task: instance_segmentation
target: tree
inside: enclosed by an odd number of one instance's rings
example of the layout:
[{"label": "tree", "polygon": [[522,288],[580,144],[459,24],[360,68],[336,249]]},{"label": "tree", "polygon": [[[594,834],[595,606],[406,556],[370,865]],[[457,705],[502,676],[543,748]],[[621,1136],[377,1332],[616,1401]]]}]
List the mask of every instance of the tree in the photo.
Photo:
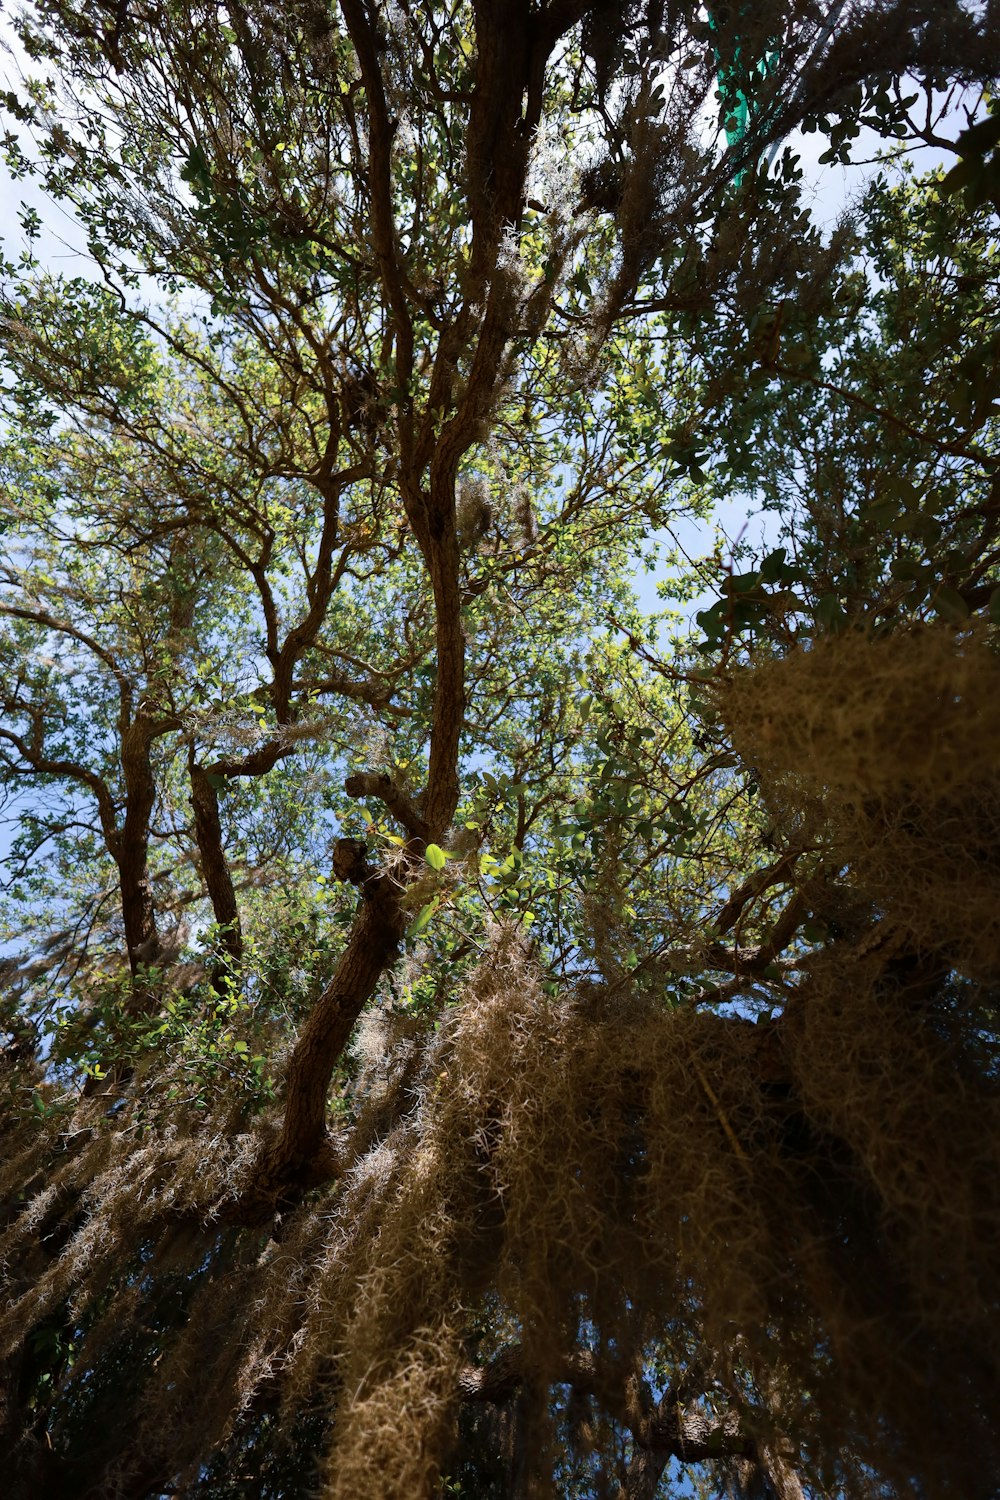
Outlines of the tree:
[{"label": "tree", "polygon": [[[57,276],[29,248],[5,267],[1,773],[14,823],[6,897],[4,1101],[5,1442],[15,1494],[77,1496],[668,1494],[698,1483],[739,1496],[993,1494],[999,1458],[988,1394],[997,1377],[997,824],[996,280],[988,131],[965,139],[958,178],[875,186],[858,221],[824,240],[804,208],[790,132],[821,126],[837,159],[863,124],[913,139],[911,87],[982,86],[997,72],[997,26],[973,6],[777,1],[755,9],[575,2],[376,7],[359,1],[95,8],[37,0],[18,32],[39,73],[8,98],[7,162],[71,209],[86,232],[93,276]],[[630,575],[654,537],[736,489],[776,513],[779,534],[764,558],[669,559],[666,601],[715,588],[694,640],[637,609]]]}]

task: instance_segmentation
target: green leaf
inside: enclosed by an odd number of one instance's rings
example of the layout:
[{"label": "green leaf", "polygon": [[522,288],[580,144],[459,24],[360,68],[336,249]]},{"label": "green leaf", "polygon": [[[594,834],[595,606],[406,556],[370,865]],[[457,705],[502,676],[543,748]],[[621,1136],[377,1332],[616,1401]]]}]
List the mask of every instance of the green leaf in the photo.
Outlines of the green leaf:
[{"label": "green leaf", "polygon": [[758,587],[762,577],[761,572],[755,570],[744,574],[731,576],[727,581],[726,586],[728,592],[736,594],[745,594],[750,593]]},{"label": "green leaf", "polygon": [[1000,145],[1000,113],[995,113],[972,125],[961,133],[956,144],[960,155],[981,154]]},{"label": "green leaf", "polygon": [[845,622],[846,616],[839,599],[835,594],[829,594],[820,599],[816,605],[814,612],[816,621],[818,625],[828,630],[835,630]]},{"label": "green leaf", "polygon": [[942,619],[955,623],[961,623],[969,618],[969,608],[962,596],[957,590],[947,585],[941,584],[933,592],[931,601],[936,612]]},{"label": "green leaf", "polygon": [[447,860],[447,856],[444,850],[434,843],[431,843],[426,846],[425,857],[426,861],[432,870],[437,872],[443,870]]},{"label": "green leaf", "polygon": [[862,513],[865,519],[874,526],[880,528],[887,527],[895,520],[899,513],[899,506],[891,497],[883,496],[865,506]]},{"label": "green leaf", "polygon": [[763,583],[776,583],[780,577],[785,564],[787,553],[785,547],[779,547],[764,558],[759,571],[759,577]]},{"label": "green leaf", "polygon": [[424,905],[408,929],[406,935],[407,939],[411,939],[417,936],[427,928],[440,903],[440,897],[436,897]]}]

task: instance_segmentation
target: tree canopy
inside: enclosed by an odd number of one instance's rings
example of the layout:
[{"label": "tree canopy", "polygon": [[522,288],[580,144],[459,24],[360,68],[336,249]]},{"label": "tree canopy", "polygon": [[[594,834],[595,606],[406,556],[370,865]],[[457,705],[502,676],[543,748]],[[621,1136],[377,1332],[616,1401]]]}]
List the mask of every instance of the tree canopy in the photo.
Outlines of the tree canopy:
[{"label": "tree canopy", "polygon": [[[5,168],[71,217],[87,249],[74,275],[43,253],[45,223],[27,204],[0,266],[0,786],[6,831],[0,914],[1,1447],[14,1500],[573,1496],[985,1500],[998,1493],[1000,836],[1000,361],[998,15],[971,0],[781,0],[700,6],[681,0],[288,0],[288,4],[33,0],[13,23],[25,72],[3,99]],[[800,143],[818,132],[831,170],[864,138],[882,142],[886,159],[831,229],[811,214]],[[753,518],[729,545],[711,529],[720,505]],[[955,161],[921,177],[905,159],[921,143]]]}]

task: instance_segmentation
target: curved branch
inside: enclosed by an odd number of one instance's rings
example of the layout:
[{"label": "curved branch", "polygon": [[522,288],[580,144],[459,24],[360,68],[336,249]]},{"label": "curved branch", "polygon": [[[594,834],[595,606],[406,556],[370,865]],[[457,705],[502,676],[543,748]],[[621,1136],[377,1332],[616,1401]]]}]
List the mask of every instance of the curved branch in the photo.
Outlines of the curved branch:
[{"label": "curved branch", "polygon": [[372,797],[380,801],[411,837],[426,842],[430,836],[430,830],[414,801],[394,784],[388,773],[365,772],[352,775],[345,780],[344,788],[348,795],[354,798]]},{"label": "curved branch", "polygon": [[[730,1411],[718,1419],[696,1410],[687,1410],[677,1391],[670,1389],[655,1407],[634,1400],[625,1402],[625,1420],[637,1447],[662,1455],[664,1462],[672,1456],[683,1462],[698,1462],[728,1456],[748,1456],[754,1451],[753,1439],[744,1431],[738,1412]],[[528,1378],[522,1345],[506,1345],[485,1367],[468,1366],[460,1372],[457,1391],[462,1401],[499,1404],[509,1401]],[[599,1397],[607,1395],[607,1382],[590,1352],[581,1351],[565,1362],[559,1376],[579,1391]]]},{"label": "curved branch", "polygon": [[[391,154],[394,126],[390,120],[375,38],[361,0],[340,0],[340,7],[358,60],[368,106],[369,172],[373,237],[379,272],[393,318],[396,355],[396,383],[401,391],[407,393],[413,369],[413,328],[398,253],[398,240],[392,204]],[[401,421],[399,433],[404,472],[409,466],[412,433],[409,422]],[[410,399],[406,396],[402,408],[408,413]]]},{"label": "curved branch", "polygon": [[13,731],[0,726],[0,738],[13,745],[25,763],[19,774],[33,774],[50,776],[75,781],[87,787],[95,796],[104,837],[110,848],[117,837],[117,829],[114,800],[106,783],[94,772],[74,761],[49,758],[37,747],[33,747]]},{"label": "curved branch", "polygon": [[34,610],[12,605],[0,605],[0,615],[20,619],[43,626],[77,641],[108,667],[121,689],[126,692],[131,686],[128,678],[112,654],[85,632],[67,621],[62,621],[45,609]]},{"label": "curved branch", "polygon": [[370,999],[383,973],[395,961],[405,928],[400,886],[382,871],[364,881],[362,899],[346,946],[333,976],[311,1011],[293,1049],[287,1072],[285,1112],[281,1135],[262,1163],[252,1191],[242,1197],[237,1209],[239,1216],[266,1218],[296,1190],[322,1182],[336,1174],[337,1161],[326,1131],[327,1096],[333,1071],[364,1005]]},{"label": "curved branch", "polygon": [[242,954],[242,939],[239,909],[225,851],[217,794],[209,773],[194,761],[192,752],[189,765],[195,832],[203,874],[216,922],[222,934],[223,945],[233,959],[238,961]]}]

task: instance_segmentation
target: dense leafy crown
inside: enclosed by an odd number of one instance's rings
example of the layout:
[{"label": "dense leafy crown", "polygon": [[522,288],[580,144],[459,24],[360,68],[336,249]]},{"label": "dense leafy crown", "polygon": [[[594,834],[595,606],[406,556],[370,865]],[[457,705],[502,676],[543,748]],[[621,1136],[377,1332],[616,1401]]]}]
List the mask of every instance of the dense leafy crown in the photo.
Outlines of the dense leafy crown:
[{"label": "dense leafy crown", "polygon": [[[70,275],[30,203],[3,253],[0,463],[0,783],[6,820],[0,968],[0,1233],[3,1480],[14,1497],[472,1497],[721,1495],[759,1500],[906,1495],[987,1500],[998,1484],[1000,1098],[998,1094],[1000,621],[998,118],[987,90],[1000,65],[996,7],[951,0],[767,0],[699,6],[684,0],[338,0],[33,2],[13,25],[22,72],[4,99],[6,170],[63,210],[84,254]],[[894,158],[831,231],[816,225],[792,140],[818,130],[835,165],[862,133],[943,149],[948,109],[966,112],[953,170],[921,179]],[[759,518],[730,545],[704,543],[716,505]],[[663,611],[639,608],[642,570],[656,578]]]}]

